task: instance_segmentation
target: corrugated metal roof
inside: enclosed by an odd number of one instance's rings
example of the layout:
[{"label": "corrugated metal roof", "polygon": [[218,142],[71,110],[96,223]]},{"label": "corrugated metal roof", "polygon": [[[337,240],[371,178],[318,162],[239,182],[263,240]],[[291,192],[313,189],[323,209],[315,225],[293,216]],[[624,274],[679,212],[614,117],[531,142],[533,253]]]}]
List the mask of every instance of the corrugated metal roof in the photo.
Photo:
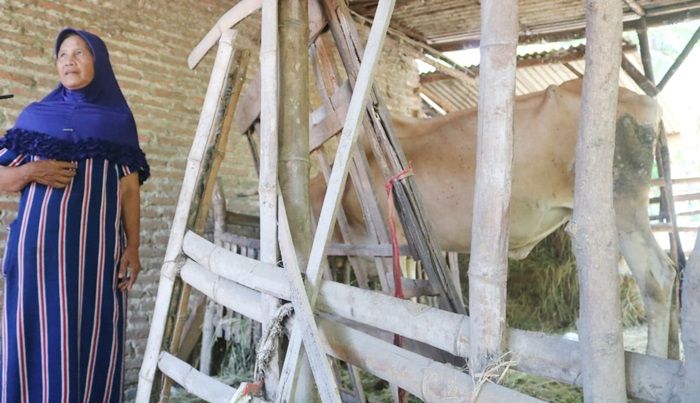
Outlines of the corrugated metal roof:
[{"label": "corrugated metal roof", "polygon": [[[582,77],[585,69],[585,61],[583,57],[585,49],[584,44],[564,49],[559,49],[548,52],[541,52],[518,56],[519,64],[526,64],[516,70],[516,96],[525,95],[531,93],[545,90],[549,85],[558,85],[566,81]],[[420,89],[421,93],[429,98],[448,113],[453,111],[477,107],[478,101],[478,90],[479,86],[478,77],[470,80],[461,80],[450,78],[435,80],[422,80]],[[620,73],[620,85],[641,94],[645,93],[621,68]],[[641,72],[642,66],[638,52],[632,48],[627,47],[625,55]],[[677,124],[666,118],[664,122],[668,133],[676,132]],[[566,58],[567,55],[579,56],[574,60],[568,60],[563,63],[546,63],[547,60]],[[431,117],[438,113],[428,105],[424,103],[424,112]],[[470,66],[471,71],[478,71],[478,66]],[[538,62],[527,66],[527,61]],[[429,77],[430,73],[422,76]],[[663,102],[660,107],[664,108]]]}]

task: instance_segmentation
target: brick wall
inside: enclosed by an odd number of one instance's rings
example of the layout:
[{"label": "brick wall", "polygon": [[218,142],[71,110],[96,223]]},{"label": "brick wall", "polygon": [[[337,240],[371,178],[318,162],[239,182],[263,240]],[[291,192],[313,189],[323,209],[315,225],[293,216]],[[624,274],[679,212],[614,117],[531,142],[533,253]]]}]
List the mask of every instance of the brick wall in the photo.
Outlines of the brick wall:
[{"label": "brick wall", "polygon": [[[134,0],[116,1],[79,0],[55,1],[18,1],[0,0],[0,94],[14,93],[15,99],[0,101],[0,130],[11,128],[18,114],[25,105],[49,92],[57,83],[52,54],[53,41],[61,27],[70,26],[86,29],[100,35],[107,43],[116,75],[135,116],[139,130],[141,144],[151,164],[152,178],[142,187],[142,212],[141,257],[144,268],[136,285],[129,295],[129,311],[125,367],[128,398],[133,396],[157,288],[157,282],[187,156],[196,127],[213,60],[211,53],[195,71],[188,70],[185,61],[188,53],[215,21],[234,2],[219,0],[197,1]],[[417,70],[404,54],[395,50],[396,44],[388,41],[378,75],[379,85],[391,109],[399,114],[416,115],[421,108],[416,93],[418,82]],[[257,182],[248,147],[241,136],[232,135],[222,173],[229,209],[250,213],[256,213],[257,200],[255,193]],[[257,63],[256,45],[259,29],[256,20],[251,19],[242,25],[238,45],[253,49],[250,70],[255,71]],[[15,218],[16,197],[0,194],[0,248],[4,248],[7,225]]]}]

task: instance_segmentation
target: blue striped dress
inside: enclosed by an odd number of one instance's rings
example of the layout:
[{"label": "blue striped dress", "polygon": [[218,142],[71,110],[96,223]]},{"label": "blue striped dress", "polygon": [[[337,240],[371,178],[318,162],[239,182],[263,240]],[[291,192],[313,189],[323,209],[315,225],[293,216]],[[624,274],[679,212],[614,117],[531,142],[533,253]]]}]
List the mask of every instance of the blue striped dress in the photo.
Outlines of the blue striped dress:
[{"label": "blue striped dress", "polygon": [[[3,265],[4,283],[4,303],[2,326],[2,369],[0,377],[2,402],[120,402],[122,398],[123,368],[122,361],[123,352],[126,294],[118,289],[118,262],[125,242],[121,219],[120,178],[130,173],[128,168],[103,159],[90,159],[79,160],[76,176],[66,188],[58,189],[31,182],[21,193],[17,219],[10,224]],[[39,157],[18,154],[7,149],[0,149],[0,166],[17,166],[35,160]]]}]

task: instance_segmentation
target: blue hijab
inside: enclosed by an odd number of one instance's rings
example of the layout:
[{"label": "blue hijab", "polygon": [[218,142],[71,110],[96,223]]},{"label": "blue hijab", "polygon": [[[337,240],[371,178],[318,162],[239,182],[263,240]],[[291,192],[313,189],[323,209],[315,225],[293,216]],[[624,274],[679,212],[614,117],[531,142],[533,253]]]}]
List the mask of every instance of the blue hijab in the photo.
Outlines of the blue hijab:
[{"label": "blue hijab", "polygon": [[69,36],[74,34],[80,36],[89,46],[93,55],[95,75],[91,83],[82,89],[70,90],[60,84],[42,100],[28,105],[21,113],[14,127],[7,132],[4,138],[0,138],[0,146],[22,154],[38,155],[42,158],[73,161],[90,158],[105,159],[115,163],[128,166],[132,172],[138,172],[141,184],[149,177],[150,171],[145,155],[139,146],[136,125],[133,115],[120,89],[113,71],[105,43],[97,36],[88,32],[69,28],[61,31],[57,38],[54,51],[56,56],[63,41]]}]

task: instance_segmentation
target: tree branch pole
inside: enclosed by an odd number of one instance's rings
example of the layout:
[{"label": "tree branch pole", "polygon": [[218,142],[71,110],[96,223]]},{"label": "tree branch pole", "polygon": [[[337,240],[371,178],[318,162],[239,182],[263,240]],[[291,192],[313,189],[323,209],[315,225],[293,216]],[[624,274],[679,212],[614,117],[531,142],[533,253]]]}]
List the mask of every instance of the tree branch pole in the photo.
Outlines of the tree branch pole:
[{"label": "tree branch pole", "polygon": [[682,284],[684,297],[681,312],[682,338],[684,350],[684,384],[683,401],[690,402],[696,400],[700,393],[700,358],[700,237],[696,237],[695,247],[689,262],[684,271],[684,276]]},{"label": "tree branch pole", "polygon": [[515,90],[516,51],[518,40],[518,0],[499,0],[481,3],[481,72],[479,92],[477,160],[470,263],[469,268],[469,302],[471,326],[471,341],[469,359],[471,371],[481,372],[498,361],[504,344],[506,305],[506,292],[508,265],[509,209],[511,189],[511,171],[513,155],[513,101]]},{"label": "tree branch pole", "polygon": [[585,402],[626,401],[624,351],[622,341],[622,324],[619,293],[619,279],[617,267],[618,252],[613,204],[613,155],[614,151],[619,74],[621,58],[622,6],[620,1],[586,0],[586,35],[587,39],[586,70],[584,77],[578,138],[576,148],[574,213],[569,229],[573,237],[573,243],[580,283],[580,318],[577,325],[579,331],[584,382],[584,398]]}]

